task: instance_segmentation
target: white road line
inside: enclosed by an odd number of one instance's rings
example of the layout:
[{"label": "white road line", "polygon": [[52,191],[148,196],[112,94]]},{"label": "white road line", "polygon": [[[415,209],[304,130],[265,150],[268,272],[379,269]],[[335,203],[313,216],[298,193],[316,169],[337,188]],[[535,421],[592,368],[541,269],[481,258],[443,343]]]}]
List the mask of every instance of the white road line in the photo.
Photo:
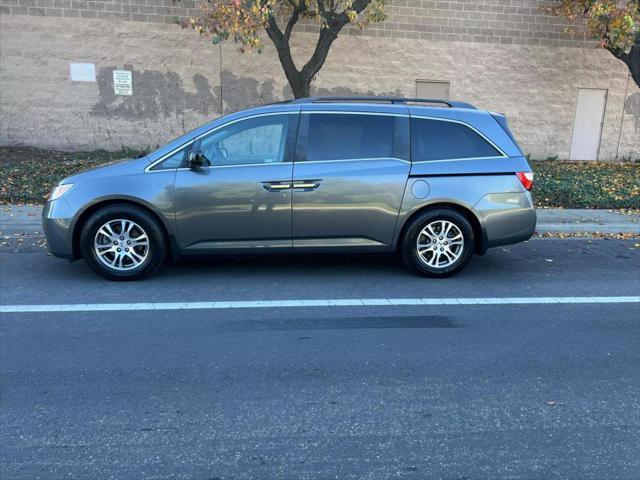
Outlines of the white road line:
[{"label": "white road line", "polygon": [[71,312],[148,310],[163,310],[236,309],[240,308],[249,309],[272,308],[307,307],[395,306],[409,306],[422,305],[433,306],[488,305],[568,304],[627,303],[640,303],[640,296],[609,296],[605,297],[515,297],[493,298],[414,298],[325,299],[291,300],[230,301],[155,303],[70,304],[28,305],[0,305],[0,313],[48,313]]}]

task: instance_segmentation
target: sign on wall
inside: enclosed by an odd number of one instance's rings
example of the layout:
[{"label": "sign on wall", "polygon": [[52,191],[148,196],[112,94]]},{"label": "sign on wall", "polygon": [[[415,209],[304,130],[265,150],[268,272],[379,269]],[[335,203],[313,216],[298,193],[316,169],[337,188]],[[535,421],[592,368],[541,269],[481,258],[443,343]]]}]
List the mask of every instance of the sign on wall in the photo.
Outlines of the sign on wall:
[{"label": "sign on wall", "polygon": [[132,72],[125,70],[114,70],[113,74],[114,94],[119,95],[132,95]]},{"label": "sign on wall", "polygon": [[96,72],[94,63],[70,63],[70,75],[71,81],[86,82],[96,82]]}]

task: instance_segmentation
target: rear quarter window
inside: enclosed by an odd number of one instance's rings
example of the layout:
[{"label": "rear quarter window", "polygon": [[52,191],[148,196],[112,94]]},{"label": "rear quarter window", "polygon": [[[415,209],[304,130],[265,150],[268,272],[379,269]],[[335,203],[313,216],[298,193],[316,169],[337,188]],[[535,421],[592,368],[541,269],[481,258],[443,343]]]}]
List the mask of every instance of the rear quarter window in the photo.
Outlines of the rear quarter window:
[{"label": "rear quarter window", "polygon": [[411,118],[411,155],[412,161],[422,161],[503,156],[500,152],[475,131],[463,124],[449,121],[417,118]]}]

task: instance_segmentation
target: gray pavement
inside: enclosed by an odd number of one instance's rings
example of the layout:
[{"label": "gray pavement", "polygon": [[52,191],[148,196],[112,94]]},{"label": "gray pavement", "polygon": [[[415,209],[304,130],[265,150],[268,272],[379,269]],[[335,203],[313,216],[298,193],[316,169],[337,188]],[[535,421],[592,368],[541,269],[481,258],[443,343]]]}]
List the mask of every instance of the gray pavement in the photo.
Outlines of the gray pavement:
[{"label": "gray pavement", "polygon": [[[0,479],[62,478],[243,479],[637,479],[640,464],[640,303],[587,305],[537,304],[525,305],[379,306],[203,310],[1,314],[0,325],[0,376],[3,395],[0,405]],[[0,301],[1,305],[341,298],[624,296],[640,294],[640,254],[635,241],[538,239],[491,251],[454,278],[438,281],[413,277],[391,256],[324,256],[223,258],[180,262],[139,283],[109,283],[95,276],[82,262],[71,263],[50,257],[42,247],[27,242],[0,248]]]},{"label": "gray pavement", "polygon": [[[567,233],[640,234],[640,213],[623,213],[612,210],[565,209],[537,209],[538,221],[537,232],[541,234],[548,233]],[[36,233],[41,232],[40,218],[43,206],[35,205],[0,205],[0,231],[5,235],[11,235],[23,233]]]}]

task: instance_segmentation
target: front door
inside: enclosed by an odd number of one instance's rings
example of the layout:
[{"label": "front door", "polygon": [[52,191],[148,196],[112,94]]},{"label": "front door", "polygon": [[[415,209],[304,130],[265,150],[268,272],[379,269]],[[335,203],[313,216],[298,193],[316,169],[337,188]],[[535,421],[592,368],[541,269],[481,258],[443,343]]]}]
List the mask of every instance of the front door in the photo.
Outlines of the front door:
[{"label": "front door", "polygon": [[186,252],[222,251],[248,248],[281,249],[291,249],[291,197],[292,161],[298,118],[297,112],[257,116],[233,122],[216,129],[195,142],[207,161],[209,165],[196,170],[177,169],[175,184],[175,199],[176,219],[180,246]]},{"label": "front door", "polygon": [[295,250],[351,249],[356,250],[377,250],[390,248],[410,168],[408,157],[408,142],[409,134],[408,115],[316,111],[311,113],[302,111],[300,119],[300,135],[294,169],[292,186],[293,206],[293,246]]}]

